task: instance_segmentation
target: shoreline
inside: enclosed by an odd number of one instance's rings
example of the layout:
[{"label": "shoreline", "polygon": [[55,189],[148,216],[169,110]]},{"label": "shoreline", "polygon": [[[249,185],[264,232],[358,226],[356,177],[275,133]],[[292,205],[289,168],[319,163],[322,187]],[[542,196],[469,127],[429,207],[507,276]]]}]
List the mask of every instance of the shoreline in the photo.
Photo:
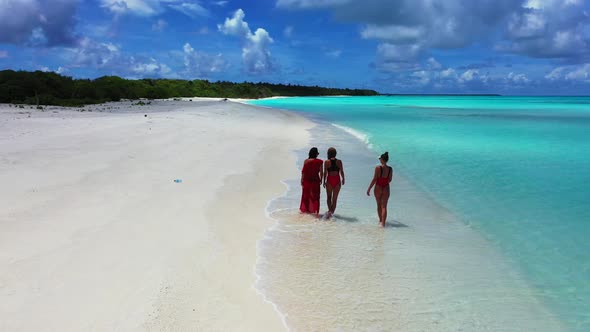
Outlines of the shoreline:
[{"label": "shoreline", "polygon": [[253,287],[256,281],[257,242],[273,221],[266,217],[265,203],[286,190],[280,180],[296,170],[292,151],[306,144],[308,121],[294,114],[235,103],[211,101],[178,102],[172,101],[153,101],[151,105],[130,108],[130,102],[87,106],[87,113],[54,106],[45,111],[24,112],[0,104],[0,152],[0,179],[7,185],[1,190],[0,235],[0,316],[9,318],[0,323],[0,329],[19,330],[43,329],[78,330],[82,329],[163,330],[186,329],[225,330],[281,330],[285,328],[274,308]]},{"label": "shoreline", "polygon": [[[289,191],[269,203],[269,215],[278,221],[276,225],[268,229],[262,242],[262,258],[258,267],[265,278],[259,281],[260,287],[286,318],[290,328],[297,330],[328,330],[372,326],[378,329],[396,328],[411,331],[449,331],[464,328],[485,328],[517,331],[528,326],[550,331],[565,330],[558,318],[537,296],[522,274],[480,234],[463,223],[399,172],[392,193],[392,209],[388,228],[382,230],[375,224],[363,222],[365,217],[363,204],[356,206],[357,212],[347,211],[347,192],[351,187],[356,188],[352,178],[347,178],[347,183],[341,194],[341,205],[334,221],[312,220],[298,215],[295,207],[298,197],[295,179],[285,179]],[[311,139],[332,146],[329,138],[321,138],[324,132],[335,141],[347,135],[354,145],[340,142],[340,152],[355,151],[363,144],[368,151],[367,159],[372,161],[374,153],[363,137],[330,123],[320,124]],[[346,295],[347,302],[363,302],[376,296],[375,301],[392,303],[362,317],[345,303],[331,297],[335,293]],[[382,262],[376,265],[365,259],[365,250],[379,255]],[[364,245],[370,248],[356,248],[353,232],[363,241],[378,242]],[[352,271],[338,265],[343,259],[358,262]],[[343,155],[349,174],[358,172],[351,159]],[[314,280],[334,280],[335,285],[323,285],[327,290],[316,287]],[[363,289],[362,294],[338,281],[342,278],[359,287]],[[384,291],[392,298],[382,298],[378,294]],[[368,270],[368,275],[359,276],[358,270]],[[297,257],[306,257],[307,261],[303,266]],[[489,265],[481,267],[482,258]],[[385,278],[375,278],[371,271]],[[299,150],[300,160],[305,151]],[[368,217],[373,220],[371,207]],[[332,268],[325,271],[324,264]],[[311,300],[303,307],[304,300]],[[319,304],[314,298],[322,299]]]}]

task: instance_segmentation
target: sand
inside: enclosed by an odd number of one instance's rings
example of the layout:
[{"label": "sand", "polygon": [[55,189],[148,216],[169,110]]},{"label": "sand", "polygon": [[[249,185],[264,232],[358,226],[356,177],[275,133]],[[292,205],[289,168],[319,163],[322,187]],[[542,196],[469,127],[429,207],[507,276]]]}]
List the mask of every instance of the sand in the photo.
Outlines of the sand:
[{"label": "sand", "polygon": [[268,200],[286,191],[280,180],[297,174],[293,151],[307,145],[310,122],[288,113],[229,102],[196,99],[191,101],[154,101],[144,107],[128,101],[74,109],[51,107],[41,110],[0,105],[0,273],[0,331],[71,331],[106,330],[115,331],[148,330],[158,331],[205,330],[275,331],[286,329],[279,314],[254,288],[257,242],[273,222],[264,215]]}]

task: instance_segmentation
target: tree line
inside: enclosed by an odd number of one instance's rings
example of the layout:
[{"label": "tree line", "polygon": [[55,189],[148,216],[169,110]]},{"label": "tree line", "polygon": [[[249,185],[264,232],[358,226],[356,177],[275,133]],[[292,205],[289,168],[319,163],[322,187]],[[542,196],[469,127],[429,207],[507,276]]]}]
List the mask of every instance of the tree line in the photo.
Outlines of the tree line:
[{"label": "tree line", "polygon": [[345,89],[285,84],[255,83],[248,82],[238,83],[224,81],[212,82],[205,80],[153,79],[140,79],[136,80],[126,79],[115,76],[104,76],[93,80],[87,79],[77,79],[52,72],[34,71],[36,72],[5,70],[0,72],[0,103],[16,103],[36,105],[80,106],[88,104],[94,104],[125,99],[163,99],[179,97],[257,98],[262,98],[276,96],[314,96],[337,95],[366,96],[377,95],[377,91],[362,89]]}]

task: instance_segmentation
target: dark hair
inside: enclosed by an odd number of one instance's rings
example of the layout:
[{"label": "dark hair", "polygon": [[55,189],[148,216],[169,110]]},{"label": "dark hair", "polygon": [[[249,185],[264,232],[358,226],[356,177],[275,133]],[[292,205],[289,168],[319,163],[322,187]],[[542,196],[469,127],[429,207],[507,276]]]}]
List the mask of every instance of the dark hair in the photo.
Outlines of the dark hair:
[{"label": "dark hair", "polygon": [[317,147],[312,147],[309,152],[308,157],[311,159],[315,159],[319,155],[319,151],[318,151]]},{"label": "dark hair", "polygon": [[334,147],[330,147],[327,151],[327,155],[328,159],[335,158],[337,154],[337,152],[335,148]]},{"label": "dark hair", "polygon": [[381,159],[386,162],[388,162],[389,158],[388,152],[383,153],[380,157],[380,159]]}]

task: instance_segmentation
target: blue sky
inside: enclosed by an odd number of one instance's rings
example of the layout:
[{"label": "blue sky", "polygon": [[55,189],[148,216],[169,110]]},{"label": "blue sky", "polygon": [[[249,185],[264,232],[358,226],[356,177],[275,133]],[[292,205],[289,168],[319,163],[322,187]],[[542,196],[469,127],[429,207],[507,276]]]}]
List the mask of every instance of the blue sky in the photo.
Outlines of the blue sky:
[{"label": "blue sky", "polygon": [[513,94],[590,94],[590,2],[582,0],[268,0],[235,1],[231,0],[0,0],[0,69],[55,71],[72,77],[93,78],[105,75],[116,75],[128,78],[171,78],[284,83],[372,89],[385,93],[490,93]]}]

